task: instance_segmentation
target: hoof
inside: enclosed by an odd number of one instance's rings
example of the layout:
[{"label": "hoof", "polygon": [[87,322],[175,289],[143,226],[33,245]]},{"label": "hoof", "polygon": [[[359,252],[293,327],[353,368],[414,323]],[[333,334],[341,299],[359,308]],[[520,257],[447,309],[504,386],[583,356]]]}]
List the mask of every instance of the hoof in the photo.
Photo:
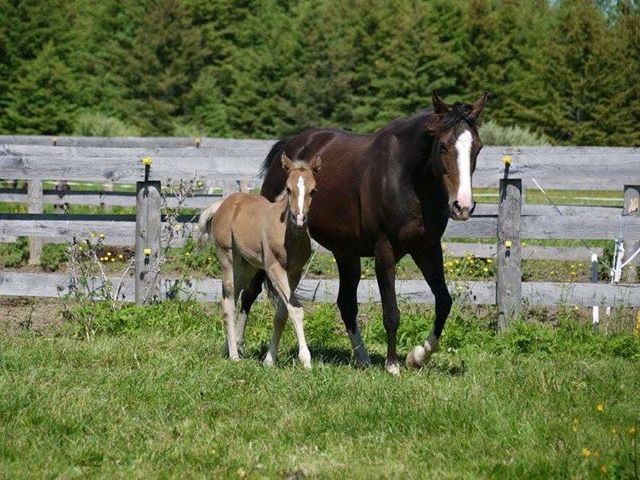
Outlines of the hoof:
[{"label": "hoof", "polygon": [[268,352],[262,362],[264,366],[271,367],[273,367],[275,363],[275,361],[269,353]]},{"label": "hoof", "polygon": [[367,368],[371,366],[371,360],[368,354],[363,355],[359,356],[354,353],[354,354],[352,358],[352,363],[355,368],[359,368],[363,369]]},{"label": "hoof", "polygon": [[385,365],[386,371],[394,376],[400,376],[400,371],[399,364],[396,362],[391,363],[387,362]]},{"label": "hoof", "polygon": [[406,363],[408,368],[414,369],[418,369],[422,367],[424,363],[426,356],[426,349],[422,346],[417,346],[411,350],[407,356]]}]

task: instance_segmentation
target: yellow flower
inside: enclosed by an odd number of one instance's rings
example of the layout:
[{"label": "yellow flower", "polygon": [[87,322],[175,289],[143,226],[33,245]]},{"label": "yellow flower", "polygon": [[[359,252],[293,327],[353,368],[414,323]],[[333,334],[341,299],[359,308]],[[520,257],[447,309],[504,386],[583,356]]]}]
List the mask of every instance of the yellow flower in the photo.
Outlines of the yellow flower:
[{"label": "yellow flower", "polygon": [[588,458],[591,457],[592,453],[588,448],[582,448],[581,453],[584,458]]},{"label": "yellow flower", "polygon": [[241,468],[239,468],[236,473],[237,473],[238,478],[243,479],[247,477],[247,474],[245,470]]},{"label": "yellow flower", "polygon": [[512,164],[512,157],[509,155],[504,155],[502,158],[503,162],[505,166],[508,166]]},{"label": "yellow flower", "polygon": [[96,235],[96,233],[95,232],[91,232],[91,237],[95,237]]},{"label": "yellow flower", "polygon": [[488,268],[486,267],[484,267],[483,270],[484,272],[488,272]]},{"label": "yellow flower", "polygon": [[142,158],[141,163],[142,163],[146,166],[151,166],[152,164],[152,158],[147,156],[147,157]]},{"label": "yellow flower", "polygon": [[111,262],[115,262],[116,258],[115,260],[115,257],[113,257],[109,260],[111,260]]},{"label": "yellow flower", "polygon": [[104,233],[99,233],[98,236],[100,239],[104,239],[105,237]]},{"label": "yellow flower", "polygon": [[123,259],[124,258],[123,254],[119,254],[118,257],[119,259]]},{"label": "yellow flower", "polygon": [[492,259],[487,259],[486,262],[487,264],[491,264],[492,263]]},{"label": "yellow flower", "polygon": [[112,254],[111,252],[107,252],[106,255],[110,257]]},{"label": "yellow flower", "polygon": [[151,255],[152,251],[151,248],[144,248],[143,253],[146,257],[147,256]]},{"label": "yellow flower", "polygon": [[504,243],[505,247],[507,248],[511,248],[512,246],[512,241],[510,240],[506,240]]},{"label": "yellow flower", "polygon": [[604,412],[605,406],[604,408],[604,404],[600,403],[596,405],[596,411],[599,412]]},{"label": "yellow flower", "polygon": [[636,429],[635,427],[631,427],[628,429],[628,433],[632,435],[636,433]]},{"label": "yellow flower", "polygon": [[522,242],[522,246],[526,246],[526,242]]}]

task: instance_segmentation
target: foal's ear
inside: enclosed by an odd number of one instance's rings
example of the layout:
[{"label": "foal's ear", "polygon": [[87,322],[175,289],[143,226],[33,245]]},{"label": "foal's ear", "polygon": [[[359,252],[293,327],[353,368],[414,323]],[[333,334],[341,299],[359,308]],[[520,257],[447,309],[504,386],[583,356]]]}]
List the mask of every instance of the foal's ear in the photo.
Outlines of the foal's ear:
[{"label": "foal's ear", "polygon": [[319,155],[315,155],[310,164],[310,167],[314,174],[318,172],[321,168],[321,158]]},{"label": "foal's ear", "polygon": [[285,171],[287,173],[291,172],[290,171],[293,167],[293,163],[283,151],[281,158],[281,161],[282,167]]},{"label": "foal's ear", "polygon": [[432,93],[432,101],[435,114],[441,114],[450,112],[451,107],[445,103],[435,90]]},{"label": "foal's ear", "polygon": [[476,120],[484,108],[487,102],[490,97],[490,92],[485,92],[477,101],[473,103],[471,110],[470,117]]}]

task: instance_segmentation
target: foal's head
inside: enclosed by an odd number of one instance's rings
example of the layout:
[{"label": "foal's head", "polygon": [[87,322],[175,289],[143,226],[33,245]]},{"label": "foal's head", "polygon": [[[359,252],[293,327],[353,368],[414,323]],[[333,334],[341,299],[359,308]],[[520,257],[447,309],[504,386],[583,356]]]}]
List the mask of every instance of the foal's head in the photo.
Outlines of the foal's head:
[{"label": "foal's head", "polygon": [[308,213],[312,199],[312,197],[316,190],[316,183],[314,175],[320,170],[321,163],[321,159],[317,154],[310,163],[302,161],[291,161],[284,152],[281,158],[282,166],[287,175],[286,188],[288,200],[289,219],[295,227],[302,228],[306,225]]},{"label": "foal's head", "polygon": [[452,219],[459,220],[468,220],[475,208],[475,202],[473,198],[471,178],[475,170],[477,157],[482,147],[476,126],[476,122],[485,105],[489,94],[485,94],[472,104],[456,103],[452,105],[447,104],[434,92],[432,98],[435,113],[427,117],[427,131],[435,137],[432,154],[432,163],[436,173],[441,175],[449,197],[449,214]]}]

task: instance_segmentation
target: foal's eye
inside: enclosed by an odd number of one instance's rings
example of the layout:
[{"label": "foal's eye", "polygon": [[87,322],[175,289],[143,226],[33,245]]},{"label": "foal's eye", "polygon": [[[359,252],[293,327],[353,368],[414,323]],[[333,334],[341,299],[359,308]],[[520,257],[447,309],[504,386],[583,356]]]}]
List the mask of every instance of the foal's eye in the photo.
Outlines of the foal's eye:
[{"label": "foal's eye", "polygon": [[291,193],[291,189],[288,187],[286,187],[286,190],[289,195]]},{"label": "foal's eye", "polygon": [[313,196],[317,191],[317,189],[314,189],[310,191],[310,195]]}]

